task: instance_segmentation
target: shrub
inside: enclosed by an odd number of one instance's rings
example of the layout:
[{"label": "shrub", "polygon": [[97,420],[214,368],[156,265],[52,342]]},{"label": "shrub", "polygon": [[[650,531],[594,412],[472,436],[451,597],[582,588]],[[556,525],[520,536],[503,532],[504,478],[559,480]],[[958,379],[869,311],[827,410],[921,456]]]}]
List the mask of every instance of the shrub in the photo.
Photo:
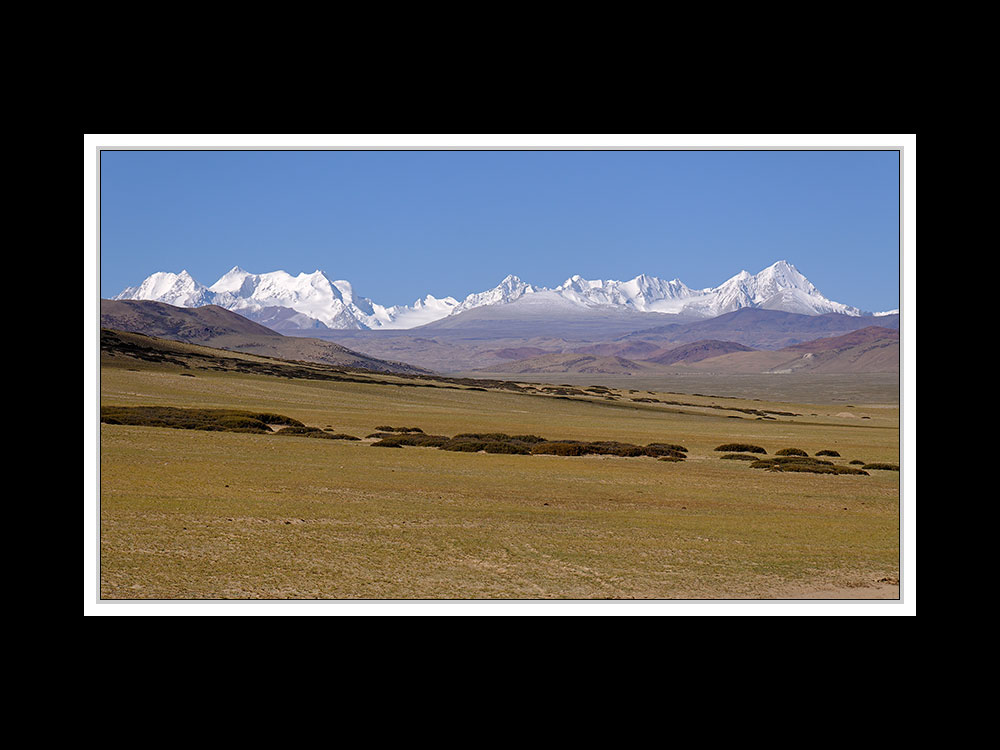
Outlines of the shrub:
[{"label": "shrub", "polygon": [[499,454],[511,454],[530,455],[531,451],[530,447],[526,444],[517,443],[512,441],[505,442],[497,441],[485,442],[483,450],[488,453]]},{"label": "shrub", "polygon": [[689,450],[685,447],[677,444],[663,443],[651,443],[646,446],[652,448],[662,448],[670,450],[682,452],[686,453]]},{"label": "shrub", "polygon": [[721,456],[720,459],[731,460],[754,461],[758,460],[755,456],[746,454],[734,453],[728,453]]},{"label": "shrub", "polygon": [[335,439],[334,436],[321,429],[314,427],[306,427],[288,426],[279,430],[274,434],[285,436],[294,436],[325,439]]},{"label": "shrub", "polygon": [[808,455],[806,451],[796,448],[785,448],[777,451],[775,455],[780,456],[796,456],[807,457]]},{"label": "shrub", "polygon": [[673,448],[662,444],[651,444],[643,447],[643,455],[658,457],[667,457],[676,458],[682,460],[686,458],[686,454],[677,448]]},{"label": "shrub", "polygon": [[579,456],[586,455],[588,452],[583,444],[575,441],[546,441],[532,446],[531,451],[532,454],[542,454],[566,456]]},{"label": "shrub", "polygon": [[851,465],[861,465],[865,464],[865,462],[860,460],[852,460],[848,463]]},{"label": "shrub", "polygon": [[868,475],[866,471],[842,466],[836,466],[832,462],[813,458],[792,456],[786,456],[767,459],[758,459],[751,464],[749,468],[758,468],[781,472],[805,472],[821,474],[847,474]]},{"label": "shrub", "polygon": [[432,435],[428,435],[421,433],[412,433],[410,434],[392,434],[385,436],[378,442],[372,444],[381,447],[386,447],[391,444],[396,447],[408,446],[421,447],[441,447],[451,439],[446,436]]},{"label": "shrub", "polygon": [[833,450],[827,450],[823,450],[817,451],[816,456],[821,456],[840,457],[839,451]]},{"label": "shrub", "polygon": [[355,441],[359,441],[360,438],[350,435],[342,433],[334,433],[327,431],[329,438],[333,439]]},{"label": "shrub", "polygon": [[421,433],[424,431],[420,428],[410,427],[375,426],[377,431],[396,433]]},{"label": "shrub", "polygon": [[234,429],[243,428],[265,433],[270,431],[268,425],[257,419],[248,416],[228,415],[215,420],[217,424],[224,429]]},{"label": "shrub", "polygon": [[862,466],[863,469],[895,471],[899,471],[899,464],[874,462],[876,463],[867,463]]},{"label": "shrub", "polygon": [[465,438],[461,439],[453,438],[440,446],[442,450],[461,452],[478,452],[485,449],[488,441]]},{"label": "shrub", "polygon": [[715,451],[752,453],[761,454],[766,454],[767,452],[764,448],[755,445],[740,443],[726,443],[715,448]]},{"label": "shrub", "polygon": [[302,423],[286,416],[270,413],[223,409],[212,409],[148,406],[131,407],[113,406],[101,407],[101,422],[113,424],[160,427],[195,430],[252,432],[269,432],[268,425],[283,425],[303,427]]}]

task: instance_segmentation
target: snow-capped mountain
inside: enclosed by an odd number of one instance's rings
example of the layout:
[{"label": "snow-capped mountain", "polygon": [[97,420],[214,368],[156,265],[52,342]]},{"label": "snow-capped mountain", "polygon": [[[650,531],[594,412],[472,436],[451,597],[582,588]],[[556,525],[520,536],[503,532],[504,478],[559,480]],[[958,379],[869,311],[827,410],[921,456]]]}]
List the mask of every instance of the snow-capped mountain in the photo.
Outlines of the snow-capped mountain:
[{"label": "snow-capped mountain", "polygon": [[138,286],[127,288],[114,299],[126,299],[159,301],[179,307],[196,307],[215,303],[214,296],[208,288],[194,280],[185,269],[178,274],[167,272],[156,272],[149,276]]},{"label": "snow-capped mountain", "polygon": [[185,270],[178,274],[159,272],[153,274],[138,286],[125,289],[115,299],[153,300],[184,307],[217,304],[277,330],[321,328],[344,329],[399,329],[416,327],[476,308],[504,305],[541,292],[539,299],[558,300],[561,307],[611,308],[643,312],[669,313],[706,319],[747,307],[815,315],[833,312],[854,316],[864,315],[860,309],[826,299],[795,267],[785,261],[779,261],[754,275],[744,270],[715,288],[691,289],[677,279],[667,281],[642,274],[628,281],[588,280],[576,275],[553,289],[531,285],[511,274],[489,291],[470,294],[460,302],[452,297],[438,298],[428,295],[408,306],[383,306],[355,293],[349,281],[329,279],[322,271],[294,276],[281,270],[257,275],[235,267],[208,288],[196,281]]}]

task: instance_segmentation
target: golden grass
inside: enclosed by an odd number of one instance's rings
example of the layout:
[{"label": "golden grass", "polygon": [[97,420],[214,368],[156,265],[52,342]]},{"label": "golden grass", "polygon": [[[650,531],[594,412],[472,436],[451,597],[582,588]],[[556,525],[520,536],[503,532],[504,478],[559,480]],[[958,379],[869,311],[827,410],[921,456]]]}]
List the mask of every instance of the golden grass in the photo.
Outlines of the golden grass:
[{"label": "golden grass", "polygon": [[852,459],[898,463],[898,409],[855,403],[851,411],[871,419],[835,416],[829,406],[686,397],[685,402],[793,411],[802,417],[759,420],[708,408],[585,402],[492,391],[469,391],[300,380],[199,371],[189,378],[170,368],[106,366],[101,373],[102,404],[245,409],[282,413],[312,426],[363,436],[384,424],[413,425],[430,434],[501,432],[567,439],[681,443],[690,449],[688,461],[673,463],[647,458],[536,456],[456,453],[429,448],[373,449],[366,443],[113,425],[100,425],[101,595],[105,598],[760,598],[819,595],[830,590],[868,591],[881,578],[899,579],[899,473],[874,471],[869,478],[751,471],[743,461],[721,461],[713,449],[722,442],[751,442],[773,452],[792,445],[809,451],[836,448],[845,464]]}]

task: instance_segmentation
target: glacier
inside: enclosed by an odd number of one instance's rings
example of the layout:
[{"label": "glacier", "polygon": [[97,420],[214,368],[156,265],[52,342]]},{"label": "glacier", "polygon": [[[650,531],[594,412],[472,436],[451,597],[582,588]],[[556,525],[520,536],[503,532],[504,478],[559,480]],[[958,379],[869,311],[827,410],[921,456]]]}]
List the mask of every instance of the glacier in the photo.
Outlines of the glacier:
[{"label": "glacier", "polygon": [[208,287],[198,282],[186,271],[153,273],[137,286],[125,288],[115,299],[153,300],[187,308],[215,304],[278,330],[339,329],[382,330],[415,328],[475,308],[507,304],[535,294],[585,308],[607,308],[708,318],[747,307],[814,315],[837,313],[853,316],[872,315],[852,306],[829,300],[791,264],[782,259],[754,275],[744,270],[714,288],[691,289],[678,279],[668,281],[643,274],[627,281],[609,280],[588,280],[576,274],[553,289],[532,285],[511,274],[490,290],[470,294],[460,301],[453,297],[437,298],[429,294],[408,305],[383,306],[357,294],[348,280],[332,280],[321,270],[293,275],[281,270],[256,275],[236,266]]}]

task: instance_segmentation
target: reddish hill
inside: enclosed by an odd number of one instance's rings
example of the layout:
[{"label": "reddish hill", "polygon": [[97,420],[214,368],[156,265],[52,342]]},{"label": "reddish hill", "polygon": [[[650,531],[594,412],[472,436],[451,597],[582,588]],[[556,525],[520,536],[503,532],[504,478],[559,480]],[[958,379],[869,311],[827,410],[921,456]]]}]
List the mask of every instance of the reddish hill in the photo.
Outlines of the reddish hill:
[{"label": "reddish hill", "polygon": [[878,342],[899,341],[899,331],[879,326],[870,326],[839,336],[817,339],[786,347],[784,351],[794,351],[818,353],[869,345]]},{"label": "reddish hill", "polygon": [[667,365],[674,364],[680,362],[686,362],[690,363],[735,352],[745,352],[754,351],[749,347],[735,342],[712,340],[702,340],[663,350],[650,357],[643,357],[641,361]]}]

